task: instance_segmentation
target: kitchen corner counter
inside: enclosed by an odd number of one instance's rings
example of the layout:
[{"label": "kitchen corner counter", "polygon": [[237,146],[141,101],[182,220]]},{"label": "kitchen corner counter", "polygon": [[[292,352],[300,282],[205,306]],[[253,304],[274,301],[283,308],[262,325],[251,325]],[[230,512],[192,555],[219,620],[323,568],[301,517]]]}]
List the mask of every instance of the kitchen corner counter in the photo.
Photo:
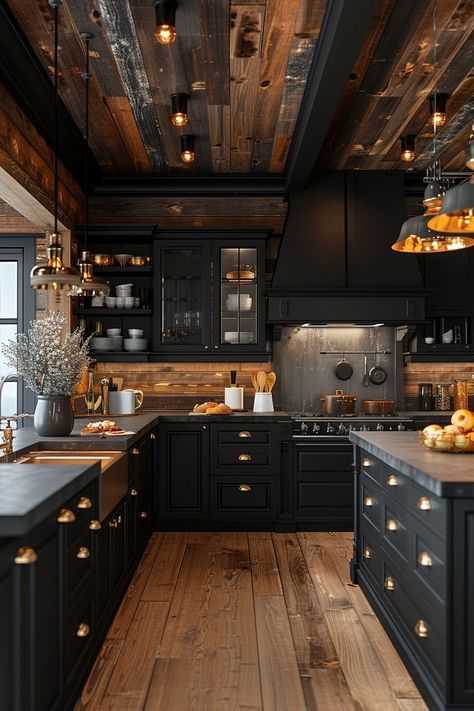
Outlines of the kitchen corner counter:
[{"label": "kitchen corner counter", "polygon": [[100,462],[95,462],[87,465],[59,465],[51,466],[35,464],[1,464],[0,469],[0,537],[4,538],[22,535],[33,528],[61,506],[63,502],[77,493],[100,474]]},{"label": "kitchen corner counter", "polygon": [[408,477],[438,496],[445,497],[474,497],[474,454],[454,454],[439,452],[434,452],[423,446],[420,442],[418,434],[414,432],[353,432],[349,433],[351,441],[389,466]]}]

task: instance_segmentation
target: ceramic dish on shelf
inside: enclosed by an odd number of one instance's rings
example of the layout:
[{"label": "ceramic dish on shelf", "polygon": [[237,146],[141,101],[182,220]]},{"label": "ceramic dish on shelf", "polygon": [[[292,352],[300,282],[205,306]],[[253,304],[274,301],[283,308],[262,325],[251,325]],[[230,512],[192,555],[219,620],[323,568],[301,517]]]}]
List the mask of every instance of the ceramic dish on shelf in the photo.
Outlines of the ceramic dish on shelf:
[{"label": "ceramic dish on shelf", "polygon": [[146,257],[142,256],[131,256],[128,261],[128,263],[132,266],[140,267],[146,265]]},{"label": "ceramic dish on shelf", "polygon": [[105,304],[106,308],[111,309],[115,308],[116,306],[116,297],[106,296],[105,299]]},{"label": "ceramic dish on shelf", "polygon": [[120,253],[122,254],[115,254],[113,255],[114,259],[118,262],[119,266],[124,267],[125,267],[128,261],[133,255],[128,254],[124,254]]},{"label": "ceramic dish on shelf", "polygon": [[111,338],[103,337],[93,337],[90,342],[92,350],[99,352],[105,352],[113,350],[113,342]]},{"label": "ceramic dish on shelf", "polygon": [[146,351],[148,346],[148,340],[143,338],[124,338],[123,343],[123,347],[125,351],[132,352],[139,352]]}]

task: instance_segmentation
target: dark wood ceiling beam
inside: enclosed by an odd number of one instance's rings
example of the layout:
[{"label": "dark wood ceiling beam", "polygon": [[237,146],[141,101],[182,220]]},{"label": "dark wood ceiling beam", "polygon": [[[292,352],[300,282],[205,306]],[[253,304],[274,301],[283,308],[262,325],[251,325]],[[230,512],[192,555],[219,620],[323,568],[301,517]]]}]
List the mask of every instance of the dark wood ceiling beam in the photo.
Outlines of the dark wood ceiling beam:
[{"label": "dark wood ceiling beam", "polygon": [[362,3],[355,3],[350,0],[330,0],[316,50],[303,102],[294,135],[286,172],[286,183],[288,191],[301,190],[307,183],[345,86],[347,78],[354,64],[380,0],[366,0]]},{"label": "dark wood ceiling beam", "polygon": [[[167,169],[166,151],[162,134],[153,102],[153,98],[141,52],[130,6],[128,0],[98,0],[101,16],[106,29],[111,50],[120,71],[125,90],[141,135],[149,161],[153,168],[157,170]],[[154,31],[152,25],[149,31]]]},{"label": "dark wood ceiling beam", "polygon": [[102,216],[115,216],[116,220],[123,217],[152,218],[157,218],[161,216],[181,217],[222,216],[285,216],[287,209],[287,205],[281,197],[272,196],[262,197],[247,196],[244,200],[240,197],[217,197],[211,201],[205,197],[194,197],[190,196],[176,197],[156,197],[122,196],[120,197],[95,197],[90,200],[91,215],[94,220]]},{"label": "dark wood ceiling beam", "polygon": [[[182,230],[187,228],[194,229],[233,230],[263,230],[277,234],[281,234],[284,228],[285,222],[285,216],[245,216],[235,215],[209,216],[175,216],[151,215],[146,217],[140,216],[121,216],[120,225],[142,225],[151,226],[157,229],[176,229],[177,235],[182,234]],[[114,225],[117,219],[115,215],[93,216],[92,223],[96,225]]]}]

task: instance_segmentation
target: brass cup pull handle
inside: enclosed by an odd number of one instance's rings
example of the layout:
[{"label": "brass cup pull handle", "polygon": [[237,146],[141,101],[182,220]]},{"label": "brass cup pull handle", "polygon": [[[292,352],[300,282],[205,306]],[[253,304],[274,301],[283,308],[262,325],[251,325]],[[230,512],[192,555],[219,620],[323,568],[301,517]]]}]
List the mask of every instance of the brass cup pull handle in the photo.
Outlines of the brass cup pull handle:
[{"label": "brass cup pull handle", "polygon": [[80,623],[77,628],[76,632],[76,636],[79,637],[87,637],[90,633],[90,626],[86,623]]},{"label": "brass cup pull handle", "polygon": [[238,458],[238,460],[242,462],[247,461],[251,461],[251,455],[249,454],[240,454]]},{"label": "brass cup pull handle", "polygon": [[238,438],[251,438],[252,436],[250,432],[248,431],[241,431],[238,436],[240,437]]},{"label": "brass cup pull handle", "polygon": [[367,467],[369,467],[371,464],[369,458],[366,457],[362,459],[362,466]]},{"label": "brass cup pull handle", "polygon": [[120,514],[117,518],[117,525],[121,525],[122,521],[122,517]]},{"label": "brass cup pull handle", "polygon": [[79,509],[88,509],[92,507],[92,503],[90,499],[89,498],[84,496],[85,497],[80,497],[77,507]]},{"label": "brass cup pull handle", "polygon": [[425,496],[423,496],[418,499],[417,506],[417,508],[422,511],[427,511],[431,510],[431,502],[429,498]]},{"label": "brass cup pull handle", "polygon": [[369,548],[367,547],[365,547],[363,551],[363,555],[364,559],[368,560],[371,559],[371,552]]},{"label": "brass cup pull handle", "polygon": [[146,519],[147,517],[148,519],[148,513],[145,511],[141,511],[140,514],[140,518]]},{"label": "brass cup pull handle", "polygon": [[132,496],[136,496],[138,495],[138,491],[134,488],[133,487],[130,491],[130,495]]},{"label": "brass cup pull handle", "polygon": [[154,433],[150,433],[150,439],[154,440],[155,438],[156,440],[156,435]]},{"label": "brass cup pull handle", "polygon": [[395,519],[388,519],[386,525],[386,529],[389,531],[397,531],[398,529],[398,524]]},{"label": "brass cup pull handle", "polygon": [[429,635],[429,631],[427,623],[424,620],[420,619],[415,623],[414,628],[416,635],[421,638],[427,638]]},{"label": "brass cup pull handle", "polygon": [[396,476],[392,475],[391,475],[387,478],[386,483],[389,486],[395,487],[398,486],[398,480]]},{"label": "brass cup pull handle", "polygon": [[18,565],[28,565],[37,562],[37,555],[35,550],[30,547],[25,546],[19,548],[14,559],[14,563]]},{"label": "brass cup pull handle", "polygon": [[417,562],[420,566],[425,567],[432,567],[433,562],[431,557],[427,551],[421,551],[417,558]]},{"label": "brass cup pull handle", "polygon": [[384,582],[384,586],[387,591],[394,591],[395,587],[395,583],[393,578],[391,576],[387,576]]},{"label": "brass cup pull handle", "polygon": [[251,491],[251,486],[247,484],[242,484],[237,488],[242,492],[246,492]]},{"label": "brass cup pull handle", "polygon": [[364,506],[368,507],[372,507],[374,503],[373,498],[374,497],[369,496],[365,496],[363,502]]},{"label": "brass cup pull handle", "polygon": [[71,523],[75,521],[76,519],[74,512],[68,509],[64,508],[62,508],[59,512],[58,516],[57,517],[57,522],[62,523]]},{"label": "brass cup pull handle", "polygon": [[85,546],[81,546],[78,551],[76,555],[77,559],[88,559],[90,556],[90,550]]},{"label": "brass cup pull handle", "polygon": [[139,449],[138,448],[134,448],[131,450],[131,454],[135,455],[139,455],[140,453]]},{"label": "brass cup pull handle", "polygon": [[101,525],[100,521],[96,520],[91,520],[89,527],[90,530],[99,530],[101,529]]}]

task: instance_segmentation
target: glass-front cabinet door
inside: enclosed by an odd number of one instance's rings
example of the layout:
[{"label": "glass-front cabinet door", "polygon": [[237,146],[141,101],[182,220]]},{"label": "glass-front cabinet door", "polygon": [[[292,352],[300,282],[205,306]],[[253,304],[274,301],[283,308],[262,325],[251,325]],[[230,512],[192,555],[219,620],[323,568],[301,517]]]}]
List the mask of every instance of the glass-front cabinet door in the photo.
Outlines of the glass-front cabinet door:
[{"label": "glass-front cabinet door", "polygon": [[210,250],[207,244],[200,242],[182,244],[178,241],[165,243],[156,241],[155,246],[155,264],[159,265],[160,288],[155,290],[155,313],[160,314],[159,332],[155,334],[155,349],[162,351],[205,352],[210,350],[210,290],[209,286],[210,270]]},{"label": "glass-front cabinet door", "polygon": [[215,323],[213,329],[213,350],[248,352],[264,350],[264,307],[262,291],[263,275],[263,244],[254,243],[244,244],[217,244],[214,249],[214,305]]}]

